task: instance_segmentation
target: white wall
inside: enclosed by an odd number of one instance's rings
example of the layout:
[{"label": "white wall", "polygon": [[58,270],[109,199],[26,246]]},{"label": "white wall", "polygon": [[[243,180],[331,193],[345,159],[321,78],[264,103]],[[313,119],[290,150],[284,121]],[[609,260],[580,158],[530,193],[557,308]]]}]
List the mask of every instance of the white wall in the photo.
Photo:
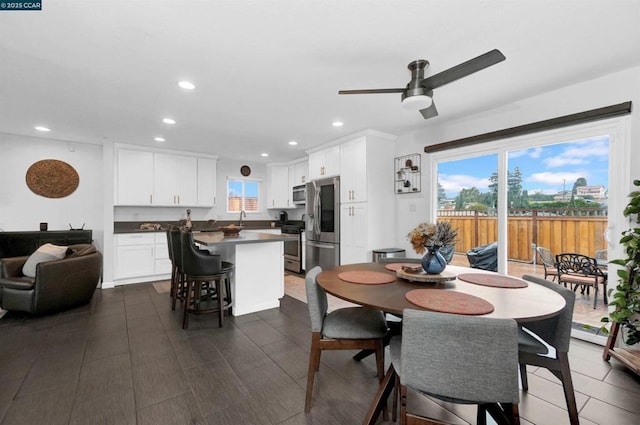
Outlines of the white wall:
[{"label": "white wall", "polygon": [[[437,118],[425,122],[424,130],[399,136],[397,143],[397,155],[401,155],[418,152],[422,153],[423,182],[421,194],[396,195],[396,245],[406,249],[408,255],[416,256],[407,240],[406,235],[413,225],[430,219],[430,193],[427,189],[431,183],[430,172],[430,155],[424,153],[425,146],[552,118],[620,103],[631,100],[636,108],[640,103],[640,66],[545,93],[462,119],[440,124]],[[631,191],[632,179],[640,177],[638,169],[640,162],[640,113],[632,112],[629,118],[628,132],[625,136],[631,139],[631,153],[627,161],[622,167],[630,171],[630,178],[626,187],[620,189],[624,195]],[[622,217],[610,217],[610,222],[614,220],[617,229],[625,228],[625,222]],[[443,110],[439,114],[443,116],[447,113]],[[622,172],[623,168],[615,171]]]},{"label": "white wall", "polygon": [[[0,133],[0,229],[7,231],[18,231],[39,230],[39,222],[48,222],[48,230],[67,230],[70,223],[74,228],[85,225],[85,229],[92,229],[95,242],[100,250],[103,245],[103,212],[102,205],[103,185],[102,181],[103,169],[102,147],[97,145],[74,143],[49,139],[4,134]],[[79,175],[79,187],[70,195],[63,198],[47,198],[33,193],[26,185],[26,172],[33,163],[45,159],[57,159],[72,165]]]}]

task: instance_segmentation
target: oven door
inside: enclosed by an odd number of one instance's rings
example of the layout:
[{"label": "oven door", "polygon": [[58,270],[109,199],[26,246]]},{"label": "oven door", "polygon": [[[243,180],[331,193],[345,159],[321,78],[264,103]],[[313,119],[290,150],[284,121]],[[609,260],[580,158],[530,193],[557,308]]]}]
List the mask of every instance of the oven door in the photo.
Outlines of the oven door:
[{"label": "oven door", "polygon": [[284,242],[284,251],[285,269],[297,273],[301,273],[301,234],[286,234],[289,236],[294,236],[297,238],[292,240],[288,240]]}]

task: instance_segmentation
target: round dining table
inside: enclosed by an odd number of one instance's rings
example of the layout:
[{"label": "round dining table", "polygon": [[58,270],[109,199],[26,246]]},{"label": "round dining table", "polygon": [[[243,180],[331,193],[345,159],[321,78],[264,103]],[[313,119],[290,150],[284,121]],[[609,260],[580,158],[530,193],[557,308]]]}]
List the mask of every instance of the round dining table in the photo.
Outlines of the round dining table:
[{"label": "round dining table", "polygon": [[[433,281],[424,282],[406,279],[398,275],[407,275],[392,269],[401,268],[400,264],[388,263],[362,263],[341,266],[321,272],[317,278],[317,283],[328,293],[346,301],[401,316],[404,309],[423,309],[407,299],[407,293],[415,290],[426,289],[457,292],[479,298],[485,305],[488,303],[493,307],[492,312],[481,314],[486,317],[513,319],[520,323],[548,318],[558,315],[565,306],[565,299],[554,291],[538,284],[488,271],[465,267],[448,265],[442,274],[443,278],[434,277]],[[393,367],[390,367],[381,383],[377,393],[363,421],[363,425],[373,425],[391,393],[396,376]],[[377,283],[353,283],[353,277],[359,275],[377,280]],[[354,358],[360,359],[369,354],[364,351],[357,354]],[[479,279],[469,279],[479,274],[487,274]],[[462,279],[475,280],[484,284],[472,283]],[[420,264],[406,264],[409,268]],[[486,286],[495,283],[503,286]],[[425,291],[433,295],[433,291]]]},{"label": "round dining table", "polygon": [[[454,276],[449,281],[430,282],[411,281],[397,276],[393,263],[361,263],[340,266],[321,272],[317,278],[318,284],[328,293],[346,301],[401,316],[404,309],[424,309],[407,300],[406,293],[416,289],[437,289],[445,291],[454,291],[471,295],[487,302],[494,306],[492,311],[481,316],[497,318],[510,318],[522,323],[548,318],[558,315],[565,306],[565,299],[556,292],[541,285],[515,278],[509,278],[521,282],[523,287],[501,287],[481,285],[464,281],[456,276],[483,273],[503,280],[508,278],[503,275],[478,269],[448,265],[443,273]],[[390,275],[388,283],[374,284],[354,283],[341,279],[340,275],[345,276],[344,272],[376,272]]]}]

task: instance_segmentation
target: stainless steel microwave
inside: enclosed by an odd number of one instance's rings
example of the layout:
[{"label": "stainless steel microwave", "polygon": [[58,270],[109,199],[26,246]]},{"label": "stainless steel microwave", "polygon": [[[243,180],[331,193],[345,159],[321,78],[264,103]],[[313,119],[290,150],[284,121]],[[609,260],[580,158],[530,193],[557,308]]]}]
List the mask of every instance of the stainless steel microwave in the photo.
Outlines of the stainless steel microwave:
[{"label": "stainless steel microwave", "polygon": [[301,185],[297,186],[294,186],[292,190],[293,190],[292,197],[293,203],[297,205],[302,205],[306,204],[306,185]]}]

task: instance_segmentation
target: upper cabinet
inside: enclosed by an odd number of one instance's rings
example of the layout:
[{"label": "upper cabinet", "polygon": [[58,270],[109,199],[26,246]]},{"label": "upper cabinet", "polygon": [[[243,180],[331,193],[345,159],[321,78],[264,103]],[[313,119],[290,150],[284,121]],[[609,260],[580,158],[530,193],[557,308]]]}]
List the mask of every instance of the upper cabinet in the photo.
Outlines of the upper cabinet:
[{"label": "upper cabinet", "polygon": [[306,184],[308,182],[309,166],[309,161],[303,161],[290,165],[289,168],[290,186],[292,187]]},{"label": "upper cabinet", "polygon": [[289,166],[285,165],[267,165],[267,199],[266,208],[293,208],[294,206],[291,200],[291,192],[289,184]]},{"label": "upper cabinet", "polygon": [[163,206],[195,206],[197,202],[197,157],[182,156],[160,153],[154,153],[154,205]]},{"label": "upper cabinet", "polygon": [[340,145],[330,147],[309,154],[309,180],[315,180],[327,177],[336,176],[340,174]]},{"label": "upper cabinet", "polygon": [[197,205],[204,207],[211,207],[216,205],[217,198],[216,194],[217,180],[217,163],[216,159],[199,157],[197,160],[198,185],[197,192]]},{"label": "upper cabinet", "polygon": [[122,148],[118,148],[116,152],[116,170],[115,205],[152,206],[210,207],[215,205],[216,173],[216,159],[212,157],[200,157]]},{"label": "upper cabinet", "polygon": [[116,186],[115,203],[118,205],[153,205],[154,179],[154,162],[153,153],[148,151],[141,151],[126,149],[118,149],[116,153]]},{"label": "upper cabinet", "polygon": [[366,137],[361,137],[345,143],[341,147],[341,154],[340,158],[341,170],[341,202],[367,201],[367,181],[368,179],[367,172],[376,172],[380,170],[368,170],[367,163],[367,154],[374,154],[367,151],[367,142]]}]

